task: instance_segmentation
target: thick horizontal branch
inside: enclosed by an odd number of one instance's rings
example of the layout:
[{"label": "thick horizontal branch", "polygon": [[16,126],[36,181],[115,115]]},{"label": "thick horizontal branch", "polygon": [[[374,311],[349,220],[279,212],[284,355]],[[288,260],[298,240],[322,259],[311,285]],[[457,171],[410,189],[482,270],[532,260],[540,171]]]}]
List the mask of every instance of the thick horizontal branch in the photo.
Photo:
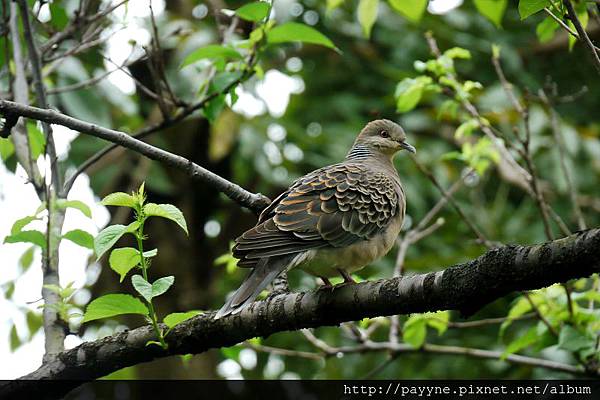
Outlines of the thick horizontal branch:
[{"label": "thick horizontal branch", "polygon": [[196,164],[185,158],[136,139],[124,132],[106,128],[77,119],[50,109],[42,109],[0,99],[0,113],[10,115],[16,115],[53,124],[61,125],[76,131],[103,139],[134,151],[151,159],[185,171],[193,178],[207,183],[241,205],[254,211],[259,211],[269,204],[269,199],[261,194],[252,193],[212,172]]},{"label": "thick horizontal branch", "polygon": [[[84,381],[97,378],[122,368],[162,357],[179,354],[201,353],[209,349],[234,345],[250,338],[304,328],[334,325],[370,317],[444,310],[458,310],[470,314],[488,303],[512,292],[542,288],[553,284],[587,276],[600,271],[600,229],[593,229],[540,245],[528,246],[511,245],[493,249],[476,259],[432,273],[339,286],[333,289],[279,295],[264,301],[256,302],[239,314],[215,320],[213,312],[208,312],[176,326],[167,336],[168,350],[163,350],[155,346],[146,346],[147,341],[155,339],[151,328],[146,326],[83,344],[60,354],[55,361],[47,363],[22,379],[71,379],[73,387]],[[36,389],[22,380],[5,384],[4,390],[24,397],[24,391]]]}]

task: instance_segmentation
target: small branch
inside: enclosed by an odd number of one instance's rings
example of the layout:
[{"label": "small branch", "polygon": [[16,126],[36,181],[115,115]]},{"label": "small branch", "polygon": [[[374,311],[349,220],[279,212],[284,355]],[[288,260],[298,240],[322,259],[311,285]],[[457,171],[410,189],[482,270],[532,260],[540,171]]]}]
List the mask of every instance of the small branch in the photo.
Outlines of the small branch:
[{"label": "small branch", "polygon": [[586,32],[578,18],[573,6],[570,0],[563,0],[563,3],[567,10],[567,15],[575,27],[580,39],[588,49],[590,54],[592,57],[592,61],[598,73],[600,74],[600,57],[593,43]]},{"label": "small branch", "polygon": [[315,360],[319,361],[324,359],[324,355],[317,353],[305,352],[301,351],[289,350],[287,349],[261,345],[247,341],[243,343],[245,347],[255,350],[255,351],[279,355],[290,357],[295,357],[307,359]]},{"label": "small branch", "polygon": [[[239,186],[200,166],[183,157],[174,154],[141,141],[126,133],[98,126],[66,115],[53,110],[42,109],[0,99],[0,113],[11,113],[37,120],[64,126],[79,132],[103,139],[134,151],[151,159],[182,170],[193,178],[207,183],[239,204],[254,211],[262,210],[270,202],[265,196],[249,192]],[[156,126],[149,130],[158,130]]]},{"label": "small branch", "polygon": [[471,321],[457,322],[452,321],[448,322],[448,328],[456,328],[460,329],[465,328],[471,328],[499,324],[509,320],[513,321],[529,319],[537,317],[537,313],[528,313],[514,318],[506,317],[491,318]]}]

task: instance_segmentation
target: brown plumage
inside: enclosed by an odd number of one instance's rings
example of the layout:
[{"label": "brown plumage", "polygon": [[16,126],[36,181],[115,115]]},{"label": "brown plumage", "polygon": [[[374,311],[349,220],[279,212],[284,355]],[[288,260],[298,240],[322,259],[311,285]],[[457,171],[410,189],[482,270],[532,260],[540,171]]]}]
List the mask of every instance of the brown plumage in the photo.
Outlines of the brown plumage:
[{"label": "brown plumage", "polygon": [[406,141],[405,133],[400,126],[389,120],[376,120],[367,124],[357,137],[354,145],[343,162],[316,170],[298,179],[262,212],[256,225],[236,239],[232,254],[239,259],[238,266],[252,269],[247,279],[217,314],[216,318],[239,311],[252,301],[281,272],[297,267],[324,279],[341,273],[345,280],[350,279],[348,274],[383,256],[391,247],[400,229],[405,211],[405,198],[398,174],[392,163],[393,156],[400,150],[416,151]]}]

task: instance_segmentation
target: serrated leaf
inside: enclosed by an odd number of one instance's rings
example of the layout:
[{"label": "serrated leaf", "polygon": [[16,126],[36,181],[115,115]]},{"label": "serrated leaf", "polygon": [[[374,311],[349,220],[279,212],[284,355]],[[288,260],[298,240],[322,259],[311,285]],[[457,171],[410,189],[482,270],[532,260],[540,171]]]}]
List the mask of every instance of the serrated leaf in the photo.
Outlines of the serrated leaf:
[{"label": "serrated leaf", "polygon": [[102,199],[101,204],[107,206],[121,206],[125,207],[136,208],[137,204],[137,201],[135,197],[129,194],[122,192],[116,192],[108,195]]},{"label": "serrated leaf", "polygon": [[31,243],[41,247],[42,249],[46,249],[46,242],[45,235],[41,232],[34,230],[29,230],[25,231],[22,231],[15,234],[7,236],[4,240],[4,243]]},{"label": "serrated leaf", "polygon": [[477,9],[480,13],[494,24],[497,28],[501,28],[501,22],[506,9],[507,4],[507,0],[474,0],[474,3]]},{"label": "serrated leaf", "polygon": [[138,250],[134,248],[128,247],[123,248],[118,248],[111,251],[109,258],[109,264],[110,268],[114,270],[120,277],[120,282],[122,282],[129,271],[140,263],[141,261],[140,255]]},{"label": "serrated leaf", "polygon": [[428,0],[388,0],[389,3],[394,10],[402,15],[411,21],[416,23],[420,21],[427,7]]},{"label": "serrated leaf", "polygon": [[289,22],[276,26],[267,33],[267,39],[268,43],[272,44],[294,42],[300,42],[321,45],[340,52],[331,40],[317,30],[307,25],[295,22]]},{"label": "serrated leaf", "polygon": [[82,212],[86,217],[91,218],[92,216],[91,211],[88,205],[81,201],[77,200],[71,200],[57,199],[56,202],[57,207],[64,209],[69,208],[73,208],[78,210]]},{"label": "serrated leaf", "polygon": [[122,294],[108,294],[94,300],[88,305],[82,322],[84,323],[94,320],[101,319],[124,314],[137,314],[147,316],[148,314],[148,309],[140,300],[130,295]]},{"label": "serrated leaf", "polygon": [[544,9],[545,7],[550,6],[549,0],[519,0],[518,8],[521,19],[522,20]]},{"label": "serrated leaf", "polygon": [[155,216],[164,218],[169,219],[175,222],[188,234],[187,224],[184,217],[182,213],[178,208],[173,205],[169,204],[163,204],[147,203],[143,208],[143,212],[146,217]]},{"label": "serrated leaf", "polygon": [[126,226],[118,224],[109,226],[100,231],[94,240],[94,249],[98,259],[108,250],[126,233],[130,233],[136,230],[139,226],[139,222],[136,221]]},{"label": "serrated leaf", "polygon": [[360,0],[357,11],[358,20],[363,30],[364,36],[369,39],[371,32],[372,28],[377,18],[378,7],[379,5],[379,0]]},{"label": "serrated leaf", "polygon": [[11,235],[14,235],[22,231],[24,227],[28,225],[30,223],[35,220],[41,219],[35,216],[26,216],[28,217],[21,218],[14,222],[12,227],[11,228]]},{"label": "serrated leaf", "polygon": [[94,237],[89,233],[85,231],[79,229],[75,229],[64,234],[62,238],[69,240],[78,245],[93,250],[94,248]]},{"label": "serrated leaf", "polygon": [[248,21],[255,22],[259,21],[263,19],[267,16],[270,9],[270,5],[265,2],[253,2],[245,5],[237,9],[234,13],[239,17]]},{"label": "serrated leaf", "polygon": [[413,315],[408,319],[404,325],[403,334],[403,340],[410,345],[415,348],[420,348],[423,344],[425,340],[426,336],[426,320],[420,315]]},{"label": "serrated leaf", "polygon": [[131,281],[134,288],[146,301],[150,302],[152,298],[152,285],[141,276],[136,274],[131,277]]},{"label": "serrated leaf", "polygon": [[179,324],[197,315],[202,313],[199,311],[190,311],[188,312],[172,313],[164,317],[163,321],[168,327],[170,329]]},{"label": "serrated leaf", "polygon": [[34,256],[35,249],[36,248],[32,246],[22,254],[19,260],[19,266],[21,267],[23,272],[25,272],[29,269],[32,264]]},{"label": "serrated leaf", "polygon": [[228,59],[239,60],[243,59],[242,55],[232,48],[227,46],[215,45],[209,45],[204,47],[197,49],[188,55],[184,60],[180,68],[183,68],[189,65],[204,59]]}]

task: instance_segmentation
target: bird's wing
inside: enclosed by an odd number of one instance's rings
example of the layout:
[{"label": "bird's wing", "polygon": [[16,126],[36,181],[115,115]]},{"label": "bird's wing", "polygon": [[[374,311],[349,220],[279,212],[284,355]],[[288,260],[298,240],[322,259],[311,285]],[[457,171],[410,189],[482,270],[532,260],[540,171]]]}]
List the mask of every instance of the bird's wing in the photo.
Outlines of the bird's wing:
[{"label": "bird's wing", "polygon": [[254,267],[260,258],[297,253],[306,250],[324,247],[342,247],[350,245],[360,240],[369,239],[384,229],[396,214],[404,212],[404,201],[397,189],[398,185],[383,172],[370,170],[363,165],[342,163],[317,170],[295,181],[289,189],[277,198],[273,202],[260,216],[258,224],[238,238],[234,247],[234,256],[240,259],[238,265],[242,267]]}]

